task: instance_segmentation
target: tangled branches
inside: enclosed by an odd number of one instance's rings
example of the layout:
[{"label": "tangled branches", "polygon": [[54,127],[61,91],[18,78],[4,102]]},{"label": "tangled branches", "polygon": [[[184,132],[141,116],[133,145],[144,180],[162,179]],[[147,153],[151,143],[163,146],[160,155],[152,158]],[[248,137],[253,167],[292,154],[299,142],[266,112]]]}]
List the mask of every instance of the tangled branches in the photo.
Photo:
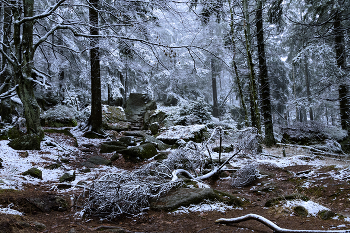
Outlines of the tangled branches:
[{"label": "tangled branches", "polygon": [[[215,129],[209,139],[201,145],[193,142],[189,142],[184,146],[172,151],[162,162],[151,162],[133,171],[123,171],[119,173],[108,174],[95,181],[89,190],[89,196],[84,207],[83,212],[87,215],[96,216],[107,219],[112,219],[124,214],[137,214],[149,208],[151,201],[156,199],[169,192],[170,190],[183,184],[182,179],[177,178],[179,173],[183,173],[196,182],[200,182],[217,173],[229,160],[242,151],[253,151],[257,144],[256,133],[253,131],[238,131],[238,135],[231,132],[227,132],[223,133],[223,130]],[[223,138],[225,143],[230,142],[235,149],[229,158],[222,164],[213,167],[209,173],[203,175],[203,171],[207,163],[212,161],[211,155],[203,152],[218,138]]]}]

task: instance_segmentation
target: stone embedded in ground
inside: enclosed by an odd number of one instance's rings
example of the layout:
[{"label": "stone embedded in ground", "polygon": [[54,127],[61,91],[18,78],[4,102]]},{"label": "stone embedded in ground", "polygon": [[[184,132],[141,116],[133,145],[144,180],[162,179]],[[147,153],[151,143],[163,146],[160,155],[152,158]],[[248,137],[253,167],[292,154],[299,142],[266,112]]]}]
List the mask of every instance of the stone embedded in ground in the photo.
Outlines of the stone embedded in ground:
[{"label": "stone embedded in ground", "polygon": [[159,140],[152,136],[145,134],[144,135],[143,141],[146,143],[151,143],[155,145],[159,150],[166,150],[172,146],[166,144],[160,140]]},{"label": "stone embedded in ground", "polygon": [[115,153],[110,159],[111,161],[115,161],[116,160],[120,158],[118,157],[120,157],[118,153]]},{"label": "stone embedded in ground", "polygon": [[127,148],[127,144],[126,146],[124,143],[117,141],[113,141],[109,142],[105,142],[101,144],[100,149],[100,153],[109,153],[122,150]]},{"label": "stone embedded in ground", "polygon": [[290,195],[274,197],[267,200],[265,204],[265,207],[271,207],[280,204],[281,201],[286,200],[299,200],[308,201],[309,199],[309,198],[301,194],[297,193],[293,194],[290,194]]},{"label": "stone embedded in ground", "polygon": [[187,206],[193,204],[198,204],[206,200],[213,200],[218,201],[225,202],[232,205],[239,206],[243,206],[245,201],[239,198],[233,196],[229,194],[208,188],[180,188],[169,193],[165,196],[151,202],[151,208],[157,210],[163,210],[170,211],[178,208],[182,206]]},{"label": "stone embedded in ground", "polygon": [[297,206],[293,208],[294,213],[298,216],[303,217],[307,217],[308,213],[308,211],[305,207],[301,206]]},{"label": "stone embedded in ground", "polygon": [[157,150],[155,146],[151,143],[146,143],[138,146],[130,147],[124,150],[120,151],[120,153],[122,153],[125,160],[133,162],[138,162],[143,161],[147,159],[151,158],[157,154]]},{"label": "stone embedded in ground", "polygon": [[135,138],[132,136],[123,136],[125,137],[121,137],[117,140],[120,142],[128,146],[136,146]]},{"label": "stone embedded in ground", "polygon": [[160,127],[158,122],[155,122],[150,125],[151,134],[154,135],[158,134],[159,130]]},{"label": "stone embedded in ground", "polygon": [[59,163],[54,163],[56,164],[52,164],[44,167],[46,169],[51,169],[49,170],[57,169],[63,165]]},{"label": "stone embedded in ground", "polygon": [[26,171],[21,174],[24,175],[29,175],[35,178],[43,179],[42,178],[42,171],[37,168],[31,168]]},{"label": "stone embedded in ground", "polygon": [[9,142],[8,145],[12,148],[16,150],[40,150],[41,137],[37,135],[33,134],[27,134],[14,139]]},{"label": "stone embedded in ground", "polygon": [[326,220],[328,220],[334,217],[335,215],[335,213],[329,210],[323,210],[319,212],[318,215],[321,219]]},{"label": "stone embedded in ground", "polygon": [[87,169],[91,168],[95,168],[98,166],[95,164],[90,162],[84,161],[80,163],[79,166],[82,167],[86,167]]},{"label": "stone embedded in ground", "polygon": [[74,181],[76,176],[75,173],[75,172],[71,173],[66,173],[62,175],[59,179],[59,182],[69,182]]},{"label": "stone embedded in ground", "polygon": [[40,231],[42,231],[46,229],[46,225],[42,223],[34,221],[31,225],[35,227],[33,228],[35,228]]},{"label": "stone embedded in ground", "polygon": [[99,156],[93,156],[91,157],[86,161],[92,163],[96,165],[110,165],[112,164],[111,161]]}]

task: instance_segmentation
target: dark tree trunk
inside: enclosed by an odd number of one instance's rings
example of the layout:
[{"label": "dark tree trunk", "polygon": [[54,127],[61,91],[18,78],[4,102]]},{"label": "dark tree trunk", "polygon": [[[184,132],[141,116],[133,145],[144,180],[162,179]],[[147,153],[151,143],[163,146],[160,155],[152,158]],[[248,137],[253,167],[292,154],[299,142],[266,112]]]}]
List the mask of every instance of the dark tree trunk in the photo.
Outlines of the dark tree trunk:
[{"label": "dark tree trunk", "polygon": [[211,60],[212,78],[212,82],[213,100],[213,115],[214,117],[218,117],[219,115],[218,105],[217,96],[217,81],[216,81],[219,74],[218,73],[218,65],[216,59],[217,58],[212,57]]},{"label": "dark tree trunk", "polygon": [[[344,41],[344,29],[342,28],[341,21],[341,16],[339,12],[337,12],[334,19],[335,42],[336,59],[338,67],[342,70],[345,70],[346,66],[346,61]],[[348,92],[349,90],[348,84],[344,81],[342,81],[339,86],[338,92],[339,94],[340,115],[341,121],[341,125],[343,130],[347,130],[348,133],[350,133],[350,117]],[[345,80],[345,78],[342,79]]]},{"label": "dark tree trunk", "polygon": [[[99,41],[97,37],[92,37],[90,43],[91,48],[90,51],[91,80],[91,115],[89,121],[91,127],[91,131],[99,133],[103,132],[102,131],[102,121],[101,90],[100,67],[99,45]],[[90,28],[90,35],[95,36],[99,35],[98,24],[98,9],[97,11],[98,4],[98,0],[90,0],[89,16]]]},{"label": "dark tree trunk", "polygon": [[[12,15],[12,11],[11,7],[7,2],[3,2],[2,6],[3,12],[3,41],[2,39],[3,44],[2,48],[5,53],[9,53],[8,52],[7,46],[9,46],[9,37],[11,33]],[[11,80],[9,80],[9,74],[10,76],[9,70],[9,66],[5,67],[8,63],[4,55],[2,57],[1,71],[5,70],[4,71],[0,77],[0,85],[6,83],[2,90],[0,91],[5,92],[9,90],[11,86]],[[0,102],[0,113],[1,119],[5,122],[10,123],[12,122],[11,109],[11,102],[9,99],[5,99]]]},{"label": "dark tree trunk", "polygon": [[[32,75],[34,51],[33,48],[33,29],[34,21],[27,21],[23,23],[22,32],[21,36],[21,25],[17,24],[14,25],[14,38],[15,54],[18,61],[21,66],[15,65],[14,70],[15,81],[18,86],[16,91],[23,104],[25,118],[26,120],[27,134],[36,134],[43,138],[43,131],[40,124],[40,108],[36,100],[34,93],[34,84]],[[32,17],[34,13],[34,0],[23,0],[24,10],[24,17]],[[20,4],[18,0],[17,3],[13,10],[13,14],[15,19],[19,19],[20,15]],[[22,36],[22,45],[20,42]]]},{"label": "dark tree trunk", "polygon": [[246,48],[247,58],[247,62],[250,73],[250,81],[249,85],[250,95],[250,102],[251,116],[252,126],[257,128],[258,129],[258,133],[261,133],[261,125],[260,114],[258,104],[257,92],[256,83],[256,79],[255,75],[254,66],[251,53],[251,41],[249,16],[248,7],[248,0],[244,0],[243,3],[243,8],[245,20],[244,23],[244,29]]},{"label": "dark tree trunk", "polygon": [[269,147],[275,144],[275,140],[273,132],[273,125],[271,111],[270,83],[269,83],[267,67],[266,61],[265,50],[263,25],[262,10],[262,4],[261,0],[257,0],[256,22],[257,34],[258,55],[259,65],[259,72],[260,88],[261,108],[264,121],[265,129],[265,144]]}]

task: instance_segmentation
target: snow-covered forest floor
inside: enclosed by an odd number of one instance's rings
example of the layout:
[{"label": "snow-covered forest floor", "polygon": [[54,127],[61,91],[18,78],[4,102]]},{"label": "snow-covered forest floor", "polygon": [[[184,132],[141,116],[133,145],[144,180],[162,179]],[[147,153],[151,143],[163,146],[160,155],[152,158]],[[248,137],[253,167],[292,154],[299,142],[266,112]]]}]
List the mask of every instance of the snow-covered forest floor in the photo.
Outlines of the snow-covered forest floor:
[{"label": "snow-covered forest floor", "polygon": [[[80,218],[81,208],[87,188],[95,180],[109,173],[117,173],[127,170],[131,171],[153,160],[137,163],[126,162],[122,157],[112,162],[112,166],[99,165],[94,168],[87,169],[81,165],[93,156],[101,156],[109,160],[113,153],[99,153],[99,145],[108,139],[85,139],[80,132],[71,127],[72,133],[76,139],[65,134],[47,131],[40,151],[29,151],[27,156],[24,151],[16,151],[7,146],[8,140],[0,141],[1,154],[3,159],[0,177],[0,229],[7,229],[6,224],[16,226],[17,232],[91,232],[104,229],[105,231],[124,232],[216,232],[272,232],[268,228],[259,223],[251,221],[230,225],[215,224],[216,219],[225,217],[229,218],[251,213],[262,215],[282,227],[292,229],[350,229],[350,174],[349,161],[344,159],[325,157],[313,154],[307,149],[296,146],[285,146],[286,157],[283,156],[283,147],[263,148],[263,152],[256,155],[242,153],[232,159],[221,174],[220,179],[210,179],[203,182],[214,188],[246,199],[250,202],[242,207],[234,207],[223,203],[208,201],[200,204],[181,207],[174,212],[149,210],[139,215],[119,217],[111,221],[101,221],[95,217]],[[26,199],[42,195],[40,193],[47,193],[61,196],[70,202],[71,207],[64,211],[41,212],[33,209],[32,213],[26,213],[22,212],[28,204],[20,198]],[[245,165],[255,163],[259,171],[258,179],[248,186],[232,188],[230,174]],[[38,167],[42,172],[42,179],[21,175],[31,167]],[[65,173],[75,173],[75,181],[60,183],[59,178]],[[298,216],[294,210],[295,206],[303,206],[308,211],[307,216]],[[323,220],[319,212],[323,210],[329,210],[330,216],[328,220]],[[289,197],[293,194],[301,194],[308,198],[295,200]],[[46,166],[60,162],[63,166],[51,170]],[[20,222],[26,222],[30,224],[30,228],[21,226]],[[225,158],[229,157],[233,152],[221,154]],[[36,225],[38,222],[44,224],[45,228]],[[219,153],[212,153],[213,159],[217,157]],[[114,134],[117,139],[121,134]],[[268,206],[267,202],[274,203]]]}]

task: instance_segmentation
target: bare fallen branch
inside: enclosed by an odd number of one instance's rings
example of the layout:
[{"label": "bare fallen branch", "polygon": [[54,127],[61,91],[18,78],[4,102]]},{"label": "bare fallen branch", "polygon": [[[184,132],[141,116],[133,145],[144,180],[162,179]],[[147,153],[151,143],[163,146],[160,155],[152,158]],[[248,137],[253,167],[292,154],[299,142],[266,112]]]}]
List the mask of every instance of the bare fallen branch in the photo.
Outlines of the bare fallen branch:
[{"label": "bare fallen branch", "polygon": [[268,227],[273,230],[274,233],[350,233],[350,230],[295,230],[282,228],[277,225],[271,221],[259,215],[253,214],[248,214],[240,217],[227,219],[228,218],[222,218],[215,221],[217,223],[225,224],[230,223],[237,223],[249,220],[256,220],[260,222]]}]

